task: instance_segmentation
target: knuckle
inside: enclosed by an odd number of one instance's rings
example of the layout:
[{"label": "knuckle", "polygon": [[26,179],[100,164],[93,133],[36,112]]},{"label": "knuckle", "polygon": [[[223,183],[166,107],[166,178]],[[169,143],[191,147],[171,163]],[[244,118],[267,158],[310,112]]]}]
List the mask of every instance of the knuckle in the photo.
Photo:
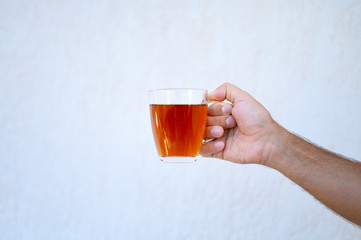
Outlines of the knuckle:
[{"label": "knuckle", "polygon": [[226,81],[227,82],[225,82],[220,86],[225,86],[226,87],[230,85],[230,83]]}]

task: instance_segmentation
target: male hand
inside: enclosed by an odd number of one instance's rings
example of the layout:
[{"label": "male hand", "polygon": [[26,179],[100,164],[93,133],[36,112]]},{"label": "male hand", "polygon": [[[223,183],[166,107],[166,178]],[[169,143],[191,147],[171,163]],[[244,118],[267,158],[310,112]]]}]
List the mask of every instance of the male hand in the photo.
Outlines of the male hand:
[{"label": "male hand", "polygon": [[[214,103],[209,106],[206,132],[205,137],[215,139],[202,145],[201,156],[220,158],[237,163],[253,163],[262,164],[274,168],[307,191],[324,204],[337,213],[349,220],[361,226],[361,164],[347,159],[318,147],[289,132],[276,123],[265,108],[247,93],[229,83],[225,83],[209,94],[208,101]],[[229,100],[231,105],[222,101]]]},{"label": "male hand", "polygon": [[[237,163],[251,163],[266,164],[272,151],[272,140],[273,134],[276,130],[275,123],[266,109],[250,95],[237,87],[229,83],[224,83],[208,95],[208,101],[213,102],[208,109],[207,125],[205,139],[214,138],[212,141],[204,143],[201,150],[201,155],[205,157],[213,157],[231,161]],[[227,99],[232,104],[222,102]]]}]

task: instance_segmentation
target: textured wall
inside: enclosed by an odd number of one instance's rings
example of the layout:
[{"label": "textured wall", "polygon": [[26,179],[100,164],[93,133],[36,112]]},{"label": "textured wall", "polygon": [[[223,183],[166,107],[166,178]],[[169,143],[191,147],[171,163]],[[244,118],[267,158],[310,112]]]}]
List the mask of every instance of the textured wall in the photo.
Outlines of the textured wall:
[{"label": "textured wall", "polygon": [[280,124],[322,146],[356,159],[361,159],[361,1],[226,1],[222,0],[204,1],[12,1],[0,0],[0,239],[303,239],[361,239],[361,230],[328,210],[311,196],[274,170],[254,165],[238,165],[214,159],[200,159],[197,163],[185,165],[164,164],[158,161],[151,133],[148,108],[147,89],[165,87],[196,87],[213,89],[224,81],[232,82],[249,92],[265,105]]}]

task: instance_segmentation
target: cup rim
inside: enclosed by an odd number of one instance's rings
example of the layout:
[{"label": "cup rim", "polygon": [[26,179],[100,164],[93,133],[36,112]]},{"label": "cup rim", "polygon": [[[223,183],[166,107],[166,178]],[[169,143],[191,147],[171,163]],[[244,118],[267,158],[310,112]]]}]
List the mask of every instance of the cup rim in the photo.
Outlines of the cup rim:
[{"label": "cup rim", "polygon": [[176,90],[188,90],[199,91],[203,91],[203,92],[207,91],[207,89],[195,88],[161,88],[159,89],[154,89],[148,90],[148,94],[149,93],[156,91],[167,91],[171,90],[169,91]]}]

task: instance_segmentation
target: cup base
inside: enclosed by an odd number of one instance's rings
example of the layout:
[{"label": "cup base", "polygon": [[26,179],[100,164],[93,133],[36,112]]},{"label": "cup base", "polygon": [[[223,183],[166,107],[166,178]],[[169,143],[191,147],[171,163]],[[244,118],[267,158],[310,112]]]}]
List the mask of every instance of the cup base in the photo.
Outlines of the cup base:
[{"label": "cup base", "polygon": [[192,163],[196,161],[197,160],[196,157],[187,157],[189,156],[181,157],[165,157],[161,156],[160,158],[160,162],[161,161],[165,163]]}]

